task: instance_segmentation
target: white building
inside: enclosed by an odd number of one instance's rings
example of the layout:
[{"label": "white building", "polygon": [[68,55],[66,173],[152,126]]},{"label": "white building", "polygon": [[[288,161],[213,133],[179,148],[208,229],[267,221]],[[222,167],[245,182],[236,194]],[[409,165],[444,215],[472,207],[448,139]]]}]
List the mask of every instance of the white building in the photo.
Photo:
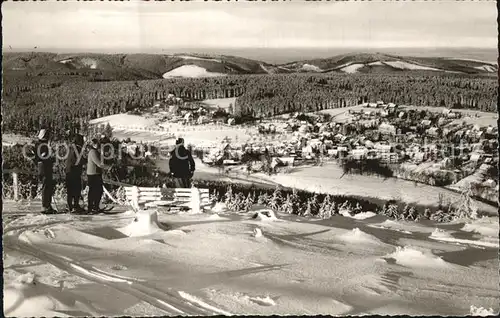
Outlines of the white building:
[{"label": "white building", "polygon": [[379,153],[389,153],[391,150],[391,145],[388,145],[377,143],[374,146],[374,150],[378,152]]},{"label": "white building", "polygon": [[422,126],[427,128],[431,126],[432,122],[429,120],[422,120],[421,123]]},{"label": "white building", "polygon": [[482,158],[482,154],[480,153],[474,152],[470,154],[470,161],[476,162],[480,160]]},{"label": "white building", "polygon": [[434,137],[438,136],[438,128],[436,127],[432,127],[428,129],[427,129],[426,133],[430,136],[434,136]]},{"label": "white building", "polygon": [[313,147],[310,145],[308,145],[302,148],[302,155],[305,156],[313,156]]}]

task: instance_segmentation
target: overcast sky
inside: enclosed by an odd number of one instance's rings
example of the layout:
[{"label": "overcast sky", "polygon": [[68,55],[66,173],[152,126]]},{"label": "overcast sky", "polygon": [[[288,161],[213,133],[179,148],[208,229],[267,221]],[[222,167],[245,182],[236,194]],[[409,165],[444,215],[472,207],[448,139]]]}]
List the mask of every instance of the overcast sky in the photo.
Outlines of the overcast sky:
[{"label": "overcast sky", "polygon": [[352,47],[359,48],[410,47],[466,47],[497,48],[496,7],[495,1],[461,2],[444,0],[440,2],[394,2],[281,2],[277,3],[261,2],[197,2],[42,2],[8,2],[2,4],[3,50],[36,48],[40,50],[68,49],[75,50],[122,50],[145,51],[161,48],[254,48],[258,47],[281,48],[291,47],[312,48]]}]

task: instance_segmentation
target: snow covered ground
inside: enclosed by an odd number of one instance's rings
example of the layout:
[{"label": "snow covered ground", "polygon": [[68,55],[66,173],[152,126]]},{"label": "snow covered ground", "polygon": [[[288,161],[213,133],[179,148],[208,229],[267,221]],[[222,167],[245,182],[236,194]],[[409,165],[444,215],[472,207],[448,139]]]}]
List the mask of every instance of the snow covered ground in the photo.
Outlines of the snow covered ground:
[{"label": "snow covered ground", "polygon": [[400,61],[393,61],[391,62],[385,62],[383,63],[391,66],[393,66],[392,67],[404,70],[431,70],[440,71],[439,69],[428,67],[416,64]]},{"label": "snow covered ground", "polygon": [[102,117],[95,119],[89,121],[89,124],[107,124],[109,123],[112,128],[116,126],[123,127],[128,126],[141,128],[156,127],[155,118],[147,118],[143,116],[138,115],[124,114],[116,114],[113,115]]},{"label": "snow covered ground", "polygon": [[234,98],[230,98],[210,99],[206,99],[200,102],[203,104],[207,105],[208,107],[215,108],[219,107],[223,109],[229,109],[231,105],[234,107],[236,100],[235,96]]},{"label": "snow covered ground", "polygon": [[230,213],[220,204],[216,207],[219,214],[169,214],[153,211],[135,222],[132,212],[103,216],[46,216],[31,214],[8,217],[10,211],[4,211],[4,308],[6,316],[68,316],[253,314],[257,315],[314,314],[349,315],[370,314],[456,315],[499,313],[498,266],[498,242],[488,247],[489,239],[498,232],[498,218],[447,224],[396,222],[368,212],[358,219],[336,216],[328,220],[306,219],[301,217],[269,213],[263,210],[246,213]]},{"label": "snow covered ground", "polygon": [[[182,124],[174,123],[165,123],[157,125],[153,125],[155,119],[146,119],[142,121],[138,120],[136,124],[127,126],[110,120],[110,123],[113,128],[113,136],[120,139],[132,138],[130,139],[137,142],[166,143],[170,144],[174,142],[175,138],[182,137],[188,142],[200,147],[208,146],[214,144],[220,144],[225,137],[229,138],[233,144],[237,144],[241,142],[247,142],[253,136],[258,135],[257,128],[244,128],[236,126],[216,125],[211,124],[190,126],[186,126]],[[148,128],[157,129],[162,127],[165,129],[159,131],[151,130],[147,130]],[[100,123],[107,123],[103,119]],[[130,117],[135,115],[126,115]]]},{"label": "snow covered ground", "polygon": [[301,68],[301,69],[305,71],[320,72],[323,70],[317,66],[309,64],[303,64]]}]

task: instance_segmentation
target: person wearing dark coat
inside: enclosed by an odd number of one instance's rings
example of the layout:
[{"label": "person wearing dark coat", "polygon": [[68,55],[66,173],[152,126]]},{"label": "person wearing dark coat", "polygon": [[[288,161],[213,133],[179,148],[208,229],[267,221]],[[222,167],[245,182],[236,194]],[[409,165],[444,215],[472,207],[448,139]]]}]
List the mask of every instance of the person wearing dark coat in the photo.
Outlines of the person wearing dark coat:
[{"label": "person wearing dark coat", "polygon": [[83,147],[84,141],[82,135],[78,134],[72,138],[73,142],[69,145],[68,154],[66,158],[66,166],[65,170],[66,176],[67,202],[69,212],[77,211],[81,211],[82,209],[79,204],[81,196],[82,184],[82,173],[84,161],[83,154]]},{"label": "person wearing dark coat", "polygon": [[195,163],[192,156],[191,152],[184,147],[184,139],[180,138],[176,140],[176,148],[170,153],[171,157],[169,163],[170,173],[173,177],[177,188],[191,188],[191,180],[193,176],[195,169]]},{"label": "person wearing dark coat", "polygon": [[38,135],[38,139],[35,145],[35,162],[37,166],[37,172],[39,181],[42,185],[42,201],[43,213],[56,213],[52,206],[52,197],[54,193],[54,189],[55,185],[53,177],[53,173],[54,157],[50,148],[49,141],[49,132],[45,129],[41,129]]}]

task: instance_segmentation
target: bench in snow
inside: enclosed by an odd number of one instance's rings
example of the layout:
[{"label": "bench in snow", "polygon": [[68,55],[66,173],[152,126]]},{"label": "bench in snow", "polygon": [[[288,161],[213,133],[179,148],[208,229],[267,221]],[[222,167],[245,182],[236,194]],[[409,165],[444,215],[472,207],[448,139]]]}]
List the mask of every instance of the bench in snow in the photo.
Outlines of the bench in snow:
[{"label": "bench in snow", "polygon": [[131,204],[134,209],[139,210],[145,208],[162,206],[182,208],[191,209],[193,213],[201,212],[203,209],[211,205],[208,189],[192,188],[178,188],[132,187],[125,187],[127,201]]}]

